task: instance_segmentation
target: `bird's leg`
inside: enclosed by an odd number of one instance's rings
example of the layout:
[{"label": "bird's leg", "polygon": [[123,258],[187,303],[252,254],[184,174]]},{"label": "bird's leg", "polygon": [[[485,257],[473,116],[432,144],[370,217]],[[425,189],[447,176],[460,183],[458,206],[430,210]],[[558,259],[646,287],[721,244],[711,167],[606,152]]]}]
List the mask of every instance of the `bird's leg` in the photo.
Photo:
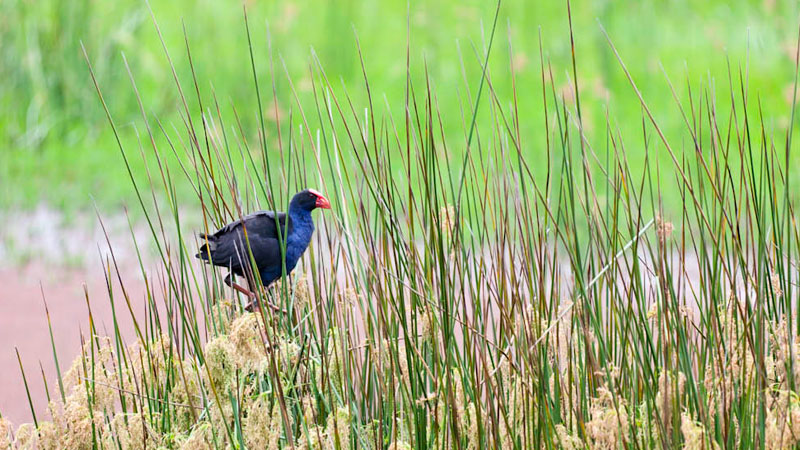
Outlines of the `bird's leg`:
[{"label": "bird's leg", "polygon": [[231,287],[232,287],[236,290],[249,298],[254,299],[256,296],[253,292],[242,286],[234,282]]},{"label": "bird's leg", "polygon": [[237,283],[233,281],[232,274],[229,273],[225,278],[224,281],[229,287],[231,287],[249,298],[255,298],[255,294]]}]

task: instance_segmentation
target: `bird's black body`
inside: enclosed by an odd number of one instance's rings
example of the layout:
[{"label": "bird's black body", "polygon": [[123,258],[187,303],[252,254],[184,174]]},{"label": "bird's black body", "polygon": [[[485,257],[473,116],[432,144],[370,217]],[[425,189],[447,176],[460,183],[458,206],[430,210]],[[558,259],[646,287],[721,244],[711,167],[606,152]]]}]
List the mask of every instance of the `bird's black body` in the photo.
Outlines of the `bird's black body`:
[{"label": "bird's black body", "polygon": [[[287,243],[288,234],[292,231],[291,220],[287,228],[287,213],[278,213],[276,222],[276,213],[269,211],[259,211],[226,225],[212,235],[200,234],[201,239],[209,241],[200,247],[197,257],[218,266],[229,268],[233,274],[244,277],[249,276],[250,250],[256,264],[259,268],[280,264],[281,249],[278,231],[278,222],[280,222],[283,241]],[[245,239],[245,229],[249,242],[249,249]],[[261,280],[265,285],[274,280]]]},{"label": "bird's black body", "polygon": [[[229,268],[232,274],[244,277],[252,283],[251,276],[259,273],[262,285],[267,286],[280,277],[285,263],[286,273],[291,273],[310,242],[315,227],[310,212],[316,208],[330,208],[329,202],[318,192],[311,190],[304,190],[294,196],[289,207],[288,213],[267,211],[259,211],[224,226],[216,232],[209,235],[203,234],[199,235],[204,242],[196,256],[201,259],[217,266]],[[251,255],[255,265],[255,270],[251,269]]]}]

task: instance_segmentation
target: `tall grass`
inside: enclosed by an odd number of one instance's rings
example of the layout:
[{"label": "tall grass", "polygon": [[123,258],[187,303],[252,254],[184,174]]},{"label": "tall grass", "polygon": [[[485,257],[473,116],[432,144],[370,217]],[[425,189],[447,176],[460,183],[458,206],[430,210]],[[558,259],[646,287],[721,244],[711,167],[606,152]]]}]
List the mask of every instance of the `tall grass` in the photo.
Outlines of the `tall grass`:
[{"label": "tall grass", "polygon": [[[313,108],[304,108],[292,79],[286,80],[295,103],[272,137],[263,117],[284,68],[247,28],[254,100],[224,115],[217,95],[202,96],[198,78],[182,79],[173,72],[182,123],[172,128],[140,108],[145,131],[139,141],[117,140],[125,165],[148,154],[157,161],[144,178],[129,176],[162,261],[158,271],[141,270],[148,288],[145,300],[109,290],[115,314],[113,330],[102,333],[91,317],[81,356],[58,378],[49,417],[14,429],[0,418],[0,448],[585,448],[786,448],[800,440],[800,402],[798,398],[796,261],[800,250],[789,171],[792,126],[781,136],[765,125],[770,109],[748,87],[747,68],[732,66],[727,84],[689,86],[687,99],[675,95],[673,112],[685,123],[683,142],[670,142],[609,37],[608,49],[641,109],[641,135],[624,137],[608,115],[604,140],[591,142],[585,133],[577,66],[582,54],[570,38],[572,98],[555,86],[553,68],[542,52],[540,84],[523,86],[516,83],[514,48],[495,18],[475,58],[484,70],[460,88],[461,116],[440,113],[438,91],[452,89],[427,76],[411,77],[411,47],[406,49],[405,99],[400,117],[372,89],[362,60],[364,104],[356,104],[314,57],[308,67]],[[284,209],[291,194],[308,185],[327,192],[334,209],[316,217],[318,230],[298,272],[258,295],[284,311],[243,312],[241,299],[223,285],[219,273],[195,262],[196,238],[184,225],[185,205],[174,192],[179,179],[191,184],[208,231],[257,208]],[[546,157],[532,152],[517,105],[520,96],[541,96]],[[501,45],[507,46],[507,70],[498,74],[487,63]],[[135,323],[136,342],[127,342],[116,326],[122,318]],[[269,56],[271,81],[257,77],[257,54]],[[511,96],[499,96],[494,81],[510,77]],[[664,208],[665,190],[680,197],[681,208]],[[242,115],[256,116],[257,134],[243,127]],[[460,124],[463,139],[449,139],[443,129]],[[631,170],[631,155],[644,153],[642,169]],[[135,316],[131,304],[146,300],[147,314]],[[103,107],[110,97],[91,72]],[[108,277],[120,276],[112,253]],[[118,126],[109,112],[109,124],[118,136]],[[192,54],[188,45],[182,51],[190,65]],[[177,53],[165,46],[171,64]]]},{"label": "tall grass", "polygon": [[[158,35],[152,31],[146,4],[140,0],[119,0],[111,7],[84,0],[74,2],[6,0],[0,4],[0,140],[0,179],[0,208],[13,211],[31,209],[43,204],[69,214],[91,211],[92,198],[105,210],[135,202],[116,152],[114,138],[94,94],[81,53],[81,41],[91,56],[98,81],[111,100],[109,106],[126,141],[136,139],[133,123],[139,128],[137,99],[129,84],[122,53],[136,74],[137,85],[148,112],[159,117],[169,127],[182,122],[175,106],[181,104],[163,60]],[[605,2],[578,0],[572,6],[575,39],[582,51],[578,67],[585,134],[597,143],[603,140],[607,101],[625,136],[636,135],[640,108],[636,98],[624,94],[627,82],[618,69],[595,22],[600,19],[628,60],[651,106],[657,110],[670,109],[672,98],[661,77],[661,66],[670,75],[695,81],[710,77],[726,79],[726,53],[735,61],[743,61],[749,52],[757,62],[749,70],[750,84],[768,104],[788,106],[786,95],[793,73],[792,51],[798,6],[792,2],[721,0],[702,2],[627,1]],[[253,19],[259,74],[265,75],[264,23],[268,22],[278,70],[275,100],[283,119],[295,102],[283,72],[284,63],[305,110],[314,110],[308,72],[308,49],[313,47],[334,85],[346,84],[353,102],[362,107],[368,100],[360,87],[361,67],[354,47],[353,28],[364,38],[361,43],[377,99],[385,95],[394,116],[402,117],[405,94],[405,28],[409,16],[413,50],[410,74],[421,81],[427,72],[438,85],[455,87],[436,90],[442,114],[458,116],[463,79],[476,83],[482,70],[472,56],[485,41],[496,4],[480,0],[412,2],[408,11],[406,0],[341,0],[335,4],[317,0],[288,0],[284,2],[248,2]],[[192,65],[205,98],[216,88],[224,115],[231,117],[230,102],[248,110],[239,117],[244,128],[252,133],[258,125],[250,105],[252,86],[241,78],[247,75],[247,45],[239,8],[223,2],[177,0],[151,2],[161,21],[163,40],[176,51],[175,70],[183,80],[190,80],[192,69],[180,49],[184,43],[184,26],[194,54]],[[508,23],[515,45],[515,75],[519,86],[538,86],[540,73],[537,32],[541,28],[546,52],[553,61],[556,89],[571,98],[572,82],[565,77],[570,62],[565,3],[506,0],[501,7],[500,28],[504,40]],[[544,121],[538,96],[521,95],[517,105],[530,151],[545,151],[540,126]],[[507,45],[498,45],[489,65],[497,75],[492,85],[500,98],[511,98]],[[659,118],[666,135],[679,142],[683,124],[676,113]],[[445,121],[443,128],[451,143],[461,139],[460,121]],[[192,192],[177,182],[176,192],[184,203],[192,200]],[[789,117],[775,113],[769,126],[785,126]],[[135,174],[144,174],[144,163],[135,158],[132,163]],[[631,154],[631,169],[641,171],[642,159]],[[269,140],[270,157],[278,159],[277,142]],[[271,112],[267,117],[271,137],[275,130]],[[169,144],[156,133],[157,143],[165,148]]]}]

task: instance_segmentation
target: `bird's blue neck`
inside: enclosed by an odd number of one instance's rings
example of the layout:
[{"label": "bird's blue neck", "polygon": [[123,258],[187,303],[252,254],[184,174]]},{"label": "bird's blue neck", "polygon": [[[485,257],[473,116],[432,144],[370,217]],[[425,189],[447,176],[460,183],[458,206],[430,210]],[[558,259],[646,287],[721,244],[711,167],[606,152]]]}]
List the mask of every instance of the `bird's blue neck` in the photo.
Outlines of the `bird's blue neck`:
[{"label": "bird's blue neck", "polygon": [[[313,219],[309,210],[290,204],[287,214],[288,219],[291,223],[291,231],[285,236],[285,266],[288,274],[293,270],[310,243],[314,228]],[[281,277],[282,267],[278,266],[271,266],[261,273],[262,280],[266,285]]]},{"label": "bird's blue neck", "polygon": [[287,255],[286,253],[287,262],[292,261],[296,262],[305,250],[310,242],[314,229],[314,223],[310,211],[303,208],[290,206],[288,215],[292,225],[292,230],[287,237]]}]

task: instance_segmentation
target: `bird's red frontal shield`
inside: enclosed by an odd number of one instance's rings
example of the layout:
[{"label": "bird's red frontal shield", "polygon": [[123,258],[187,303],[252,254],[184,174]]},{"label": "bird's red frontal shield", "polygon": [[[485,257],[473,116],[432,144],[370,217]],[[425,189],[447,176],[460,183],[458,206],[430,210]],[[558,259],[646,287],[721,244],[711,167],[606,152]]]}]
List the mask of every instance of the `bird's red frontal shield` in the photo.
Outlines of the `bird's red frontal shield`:
[{"label": "bird's red frontal shield", "polygon": [[331,205],[328,199],[319,192],[313,189],[309,189],[309,191],[315,195],[317,197],[315,205],[317,208],[326,209],[331,209]]}]

